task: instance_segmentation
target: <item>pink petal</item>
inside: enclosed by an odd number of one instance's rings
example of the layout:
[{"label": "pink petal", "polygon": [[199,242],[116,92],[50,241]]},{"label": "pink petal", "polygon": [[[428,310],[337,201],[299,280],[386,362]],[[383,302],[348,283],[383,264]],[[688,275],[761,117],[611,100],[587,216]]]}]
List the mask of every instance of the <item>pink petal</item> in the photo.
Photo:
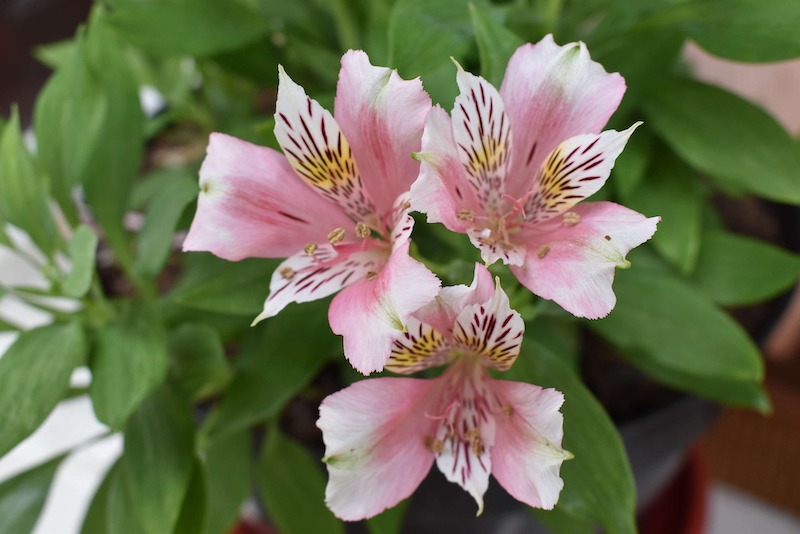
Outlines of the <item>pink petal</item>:
[{"label": "pink petal", "polygon": [[504,104],[496,89],[484,79],[466,72],[458,65],[457,81],[461,94],[456,98],[452,114],[452,123],[454,140],[458,148],[458,154],[465,169],[467,181],[472,186],[486,213],[500,211],[506,202],[503,198],[504,185],[511,148],[511,138],[509,122],[504,110]]},{"label": "pink petal", "polygon": [[528,245],[529,252],[524,265],[510,267],[520,282],[542,298],[553,300],[575,316],[595,319],[607,315],[615,305],[616,299],[612,287],[616,267],[626,268],[630,265],[624,257],[633,248],[652,238],[660,217],[648,218],[628,208],[609,202],[579,203],[561,217],[552,219],[531,227]]},{"label": "pink petal", "polygon": [[467,233],[471,243],[481,251],[481,258],[487,265],[491,265],[499,260],[508,265],[521,265],[524,261],[526,255],[527,249],[525,245],[517,242],[505,236],[495,228],[479,227],[469,229]]},{"label": "pink petal", "polygon": [[364,249],[356,245],[334,246],[327,244],[318,246],[310,253],[303,251],[288,258],[280,264],[273,274],[270,283],[270,293],[265,302],[263,311],[254,320],[253,325],[266,318],[274,316],[291,302],[308,302],[326,297],[362,279],[372,273],[377,273],[386,261],[388,256],[388,251],[384,246],[376,245],[377,241],[371,240]]},{"label": "pink petal", "polygon": [[463,233],[474,226],[474,218],[484,213],[473,188],[469,183],[454,141],[450,118],[444,110],[437,105],[431,111],[428,116],[422,140],[422,150],[417,156],[421,161],[420,175],[411,187],[411,199],[412,209],[427,214],[427,222],[440,222],[453,231]]},{"label": "pink petal", "polygon": [[375,277],[361,279],[337,295],[329,307],[329,320],[332,330],[343,337],[345,355],[356,370],[364,374],[382,370],[390,355],[393,340],[401,333],[407,330],[407,321],[414,312],[435,298],[440,288],[440,280],[423,265],[408,255],[409,243],[405,242],[393,251],[388,262]]},{"label": "pink petal", "polygon": [[585,134],[573,137],[563,142],[551,152],[538,172],[535,187],[525,206],[525,219],[534,222],[546,220],[566,211],[583,199],[598,191],[607,180],[616,159],[624,148],[631,134],[642,123],[637,123],[623,132],[612,130],[605,131],[598,135],[592,134]]},{"label": "pink petal", "polygon": [[390,357],[386,363],[384,369],[399,374],[412,374],[430,368],[444,365],[454,358],[452,347],[442,333],[430,325],[420,321],[412,316],[407,321],[407,332],[399,333],[393,341]]},{"label": "pink petal", "polygon": [[277,140],[297,174],[308,184],[340,206],[356,221],[361,221],[379,230],[374,205],[363,185],[360,173],[349,144],[332,115],[315,101],[308,97],[302,87],[292,81],[283,69],[279,66],[279,86],[276,107],[274,132]]},{"label": "pink petal", "polygon": [[524,323],[519,313],[510,308],[508,297],[502,289],[498,278],[495,283],[496,288],[492,297],[483,303],[470,305],[463,308],[456,321],[453,335],[456,342],[468,350],[485,358],[490,366],[502,371],[509,369],[514,362],[520,351],[520,346],[524,332]]},{"label": "pink petal", "polygon": [[553,389],[543,389],[533,384],[496,380],[491,383],[497,395],[505,404],[502,411],[496,418],[496,434],[494,446],[491,452],[494,477],[514,498],[536,508],[553,509],[563,485],[559,472],[563,461],[572,458],[571,454],[560,448],[563,432],[563,418],[559,410],[563,402],[563,394]]},{"label": "pink petal", "polygon": [[310,241],[325,240],[325,236],[335,227],[352,224],[340,209],[311,190],[297,178],[283,155],[270,148],[260,147],[220,133],[211,133],[207,154],[200,171],[200,191],[196,215],[183,245],[184,251],[208,251],[227,260],[237,261],[247,257],[284,257],[295,253]]},{"label": "pink petal", "polygon": [[431,325],[440,332],[452,336],[455,323],[458,316],[466,306],[484,303],[491,298],[495,291],[494,281],[491,274],[483,264],[475,263],[473,280],[470,286],[460,285],[443,287],[434,301],[423,307],[415,313],[415,317]]},{"label": "pink petal", "polygon": [[343,56],[335,103],[335,117],[351,146],[369,192],[381,212],[390,209],[397,196],[408,191],[419,172],[419,164],[410,156],[420,149],[422,133],[426,116],[431,107],[430,98],[423,89],[420,79],[404,80],[392,69],[373,66],[364,52],[350,50]]},{"label": "pink petal", "polygon": [[329,479],[326,491],[326,503],[337,516],[345,520],[358,520],[371,517],[395,505],[410,495],[426,476],[433,462],[433,454],[428,444],[434,431],[435,421],[426,416],[428,395],[436,381],[405,378],[380,378],[363,380],[327,397],[320,406],[320,417],[316,424],[322,431],[326,449],[325,461],[329,472]]},{"label": "pink petal", "polygon": [[535,45],[527,44],[520,47],[509,61],[500,92],[510,119],[514,145],[510,173],[506,183],[506,192],[518,198],[531,189],[532,181],[547,155],[563,141],[578,134],[599,133],[618,106],[625,91],[625,82],[619,74],[608,74],[600,64],[592,61],[584,43],[571,43],[560,47],[554,43],[552,36],[548,35]]}]

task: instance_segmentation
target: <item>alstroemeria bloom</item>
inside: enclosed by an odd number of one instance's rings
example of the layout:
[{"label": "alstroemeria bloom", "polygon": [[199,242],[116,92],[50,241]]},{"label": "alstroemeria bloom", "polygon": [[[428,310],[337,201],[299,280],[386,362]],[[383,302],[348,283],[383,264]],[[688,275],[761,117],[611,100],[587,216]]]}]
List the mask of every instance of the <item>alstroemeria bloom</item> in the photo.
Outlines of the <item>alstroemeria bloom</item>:
[{"label": "alstroemeria bloom", "polygon": [[419,159],[422,163],[420,176],[411,189],[412,208],[427,214],[429,222],[440,222],[453,231],[466,233],[488,265],[499,259],[508,264],[521,283],[540,297],[551,299],[576,316],[598,318],[607,315],[617,302],[611,287],[616,267],[627,267],[626,253],[653,236],[659,217],[649,218],[612,202],[577,203],[601,188],[634,129],[599,132],[620,103],[626,86],[620,74],[610,74],[592,60],[582,42],[559,47],[549,35],[537,44],[521,46],[510,59],[499,93],[489,82],[458,67],[457,80],[460,90],[450,117],[437,105],[428,116]]},{"label": "alstroemeria bloom", "polygon": [[372,517],[409,496],[425,477],[434,461],[448,480],[458,483],[475,498],[480,515],[490,472],[513,497],[531,506],[552,509],[563,485],[559,472],[561,463],[572,456],[560,447],[563,432],[560,408],[564,398],[560,392],[525,383],[492,379],[488,369],[507,370],[517,357],[524,330],[522,318],[509,307],[508,298],[498,284],[495,288],[487,268],[477,265],[473,285],[443,288],[437,301],[425,307],[409,320],[407,332],[395,340],[393,354],[385,368],[400,373],[409,373],[437,365],[450,364],[443,374],[434,379],[382,378],[362,380],[324,399],[320,408],[319,426],[326,446],[326,462],[329,474],[325,500],[335,514],[346,521]]},{"label": "alstroemeria bloom", "polygon": [[248,257],[288,257],[274,272],[263,311],[255,321],[273,316],[291,302],[315,301],[343,289],[334,299],[328,312],[332,331],[343,336],[345,354],[356,369],[365,374],[382,368],[390,354],[392,340],[413,311],[435,298],[441,284],[435,275],[408,254],[412,222],[405,197],[420,168],[409,155],[420,147],[422,131],[431,103],[419,80],[403,80],[391,69],[372,66],[364,52],[351,50],[343,56],[333,117],[280,69],[274,133],[285,154],[217,133],[212,135],[200,173],[200,192],[197,211],[184,245],[184,251],[209,251],[232,262]]}]

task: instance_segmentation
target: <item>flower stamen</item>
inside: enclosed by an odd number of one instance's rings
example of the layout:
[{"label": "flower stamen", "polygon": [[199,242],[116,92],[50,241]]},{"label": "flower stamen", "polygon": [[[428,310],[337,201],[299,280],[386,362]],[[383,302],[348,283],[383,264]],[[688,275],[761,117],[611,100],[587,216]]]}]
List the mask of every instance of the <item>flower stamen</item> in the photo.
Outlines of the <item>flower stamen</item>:
[{"label": "flower stamen", "polygon": [[327,237],[328,240],[331,245],[335,245],[341,243],[344,238],[346,233],[345,229],[341,227],[337,227],[328,234]]}]

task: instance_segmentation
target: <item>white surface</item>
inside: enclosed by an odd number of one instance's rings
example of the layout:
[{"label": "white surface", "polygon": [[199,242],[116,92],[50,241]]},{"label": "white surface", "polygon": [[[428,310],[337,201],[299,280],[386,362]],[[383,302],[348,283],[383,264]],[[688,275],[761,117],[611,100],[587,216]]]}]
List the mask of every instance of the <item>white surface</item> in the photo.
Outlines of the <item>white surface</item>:
[{"label": "white surface", "polygon": [[800,518],[771,505],[737,489],[723,485],[716,485],[712,488],[709,500],[709,518],[707,534],[800,534]]}]

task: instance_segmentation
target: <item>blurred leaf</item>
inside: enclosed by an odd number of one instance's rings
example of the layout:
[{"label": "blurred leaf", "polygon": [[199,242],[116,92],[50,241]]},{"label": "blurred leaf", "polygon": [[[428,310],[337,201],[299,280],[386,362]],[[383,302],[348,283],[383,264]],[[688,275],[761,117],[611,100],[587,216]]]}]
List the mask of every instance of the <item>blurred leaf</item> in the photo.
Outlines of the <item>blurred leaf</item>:
[{"label": "blurred leaf", "polygon": [[169,297],[177,303],[201,310],[254,317],[262,311],[264,302],[269,292],[269,280],[273,271],[281,260],[248,259],[238,262],[229,262],[205,253],[194,253],[183,257],[186,267],[183,276]]},{"label": "blurred leaf", "polygon": [[706,198],[705,192],[701,187],[693,170],[668,150],[659,150],[657,156],[651,163],[647,171],[647,177],[626,201],[630,207],[648,216],[659,215],[663,218],[658,224],[658,229],[651,242],[652,246],[666,259],[687,276],[694,270],[700,248],[701,236],[702,213]]},{"label": "blurred leaf", "polygon": [[[398,0],[394,5],[390,16],[388,29],[389,51],[389,65],[397,69],[403,77],[408,78],[430,73],[443,65],[450,63],[450,56],[460,60],[469,50],[473,38],[471,22],[468,7],[470,0]],[[477,5],[485,5],[485,2],[477,1]],[[452,82],[455,75],[453,70]]]},{"label": "blurred leaf", "polygon": [[194,425],[189,407],[167,388],[163,388],[141,405],[138,411],[131,416],[125,429],[124,453],[120,459],[109,491],[107,519],[109,530],[113,532],[123,524],[128,531],[158,534],[171,532],[176,524],[192,473],[194,453],[193,436]]},{"label": "blurred leaf", "polygon": [[696,269],[689,281],[706,295],[723,306],[738,306],[758,303],[779,294],[792,286],[800,276],[800,256],[762,241],[721,231],[707,231],[703,237],[703,244]]},{"label": "blurred leaf", "polygon": [[580,363],[579,359],[580,343],[581,336],[578,324],[572,317],[564,319],[558,317],[539,315],[532,321],[526,322],[526,335],[540,345],[546,348],[553,354],[558,356],[562,363],[578,373]]},{"label": "blurred leaf", "polygon": [[198,187],[196,179],[190,177],[186,173],[177,175],[155,194],[150,202],[144,224],[138,237],[136,262],[134,266],[135,271],[142,276],[151,277],[157,276],[161,271],[169,255],[175,236],[175,229],[182,214],[189,203],[197,197]]},{"label": "blurred leaf", "polygon": [[0,457],[6,453],[35,430],[45,419],[57,404],[68,392],[70,375],[74,369],[86,360],[87,345],[81,325],[77,321],[61,325],[49,325],[22,332],[0,360],[0,417]]},{"label": "blurred leaf", "polygon": [[231,531],[239,516],[240,508],[252,493],[251,480],[251,460],[252,454],[249,431],[242,431],[229,434],[215,441],[204,451],[205,459],[204,467],[206,486],[207,504],[205,512],[205,534],[213,534]]},{"label": "blurred leaf", "polygon": [[111,485],[116,475],[119,463],[118,459],[105,475],[100,485],[94,495],[82,523],[81,534],[114,534],[114,530],[109,528],[110,521],[107,520],[108,502]]},{"label": "blurred leaf", "polygon": [[499,22],[493,19],[488,8],[470,3],[469,10],[480,58],[481,70],[483,77],[499,89],[508,61],[516,49],[523,44],[523,40]]},{"label": "blurred leaf", "polygon": [[237,48],[250,43],[265,35],[267,28],[266,20],[244,4],[235,0],[222,1],[216,0],[111,0],[112,7],[109,22],[127,41],[144,50],[157,55],[171,55],[178,54],[205,57]]},{"label": "blurred leaf", "polygon": [[[763,379],[763,364],[756,347],[741,327],[703,295],[680,280],[664,272],[641,265],[617,277],[614,285],[618,301],[615,310],[605,319],[591,323],[591,327],[621,349],[623,355],[646,372],[659,368],[667,370],[658,375],[670,374],[670,385],[711,397],[711,388],[707,391],[704,384],[714,382],[734,382],[754,384]],[[680,377],[690,377],[680,382]]]},{"label": "blurred leaf", "polygon": [[92,229],[85,225],[80,225],[74,232],[67,243],[69,255],[72,263],[69,273],[65,277],[62,283],[62,290],[64,295],[76,298],[83,297],[90,289],[95,269],[95,257],[98,240],[96,235]]},{"label": "blurred leaf", "polygon": [[225,357],[222,341],[214,328],[204,323],[189,323],[178,326],[169,336],[169,350],[172,373],[180,388],[187,393],[192,400],[197,400],[219,391],[228,383],[232,374],[230,367]]},{"label": "blurred leaf", "polygon": [[738,61],[767,62],[793,59],[800,56],[800,41],[797,37],[797,30],[800,25],[800,3],[795,0],[702,0],[697,2],[698,14],[682,26],[690,38],[714,55]]},{"label": "blurred leaf", "polygon": [[409,499],[405,499],[395,506],[382,512],[382,513],[367,520],[367,526],[370,534],[400,534],[410,501]]},{"label": "blurred leaf", "polygon": [[330,300],[324,300],[291,305],[278,315],[255,327],[246,338],[233,380],[203,426],[203,435],[213,440],[227,433],[243,429],[275,416],[294,395],[308,384],[333,354],[341,354],[341,342],[329,329],[326,311]]},{"label": "blurred leaf", "polygon": [[554,534],[592,534],[596,532],[593,526],[593,521],[588,519],[571,514],[563,510],[561,506],[557,505],[553,510],[531,509],[534,514],[539,521],[546,526],[548,530]]},{"label": "blurred leaf", "polygon": [[37,59],[45,65],[53,69],[57,69],[69,63],[75,50],[75,40],[68,39],[38,46],[34,50],[34,54]]},{"label": "blurred leaf", "polygon": [[180,510],[180,514],[173,532],[176,534],[198,534],[204,531],[205,515],[205,510],[209,504],[207,497],[206,483],[204,477],[204,473],[201,462],[195,459],[187,489]]},{"label": "blurred leaf", "polygon": [[574,459],[564,462],[560,470],[564,485],[556,511],[547,518],[548,512],[540,512],[544,522],[550,526],[571,518],[568,523],[578,528],[588,521],[597,522],[609,533],[635,533],[635,489],[632,474],[620,436],[606,413],[575,372],[565,365],[562,357],[528,336],[522,346],[522,352],[512,368],[505,374],[509,379],[520,380],[545,387],[553,387],[564,394],[565,402],[561,411],[564,416],[564,448],[574,454]]},{"label": "blurred leaf", "polygon": [[630,138],[623,151],[615,162],[612,172],[610,181],[614,186],[620,197],[628,204],[635,196],[635,191],[646,177],[648,168],[654,152],[654,136],[646,125],[637,129],[634,135]]},{"label": "blurred leaf", "polygon": [[11,534],[21,534],[32,532],[38,518],[43,508],[53,478],[63,456],[57,458],[28,471],[22,473],[0,484],[0,532]]},{"label": "blurred leaf", "polygon": [[334,517],[324,504],[325,480],[321,470],[321,462],[313,457],[300,445],[284,436],[275,427],[269,434],[261,455],[257,478],[259,485],[261,498],[271,518],[282,534],[333,533],[345,533],[342,523]]},{"label": "blurred leaf", "polygon": [[46,253],[51,253],[56,247],[57,237],[48,202],[48,183],[35,167],[32,159],[24,145],[20,129],[19,115],[16,107],[14,107],[8,124],[3,128],[0,140],[0,211],[0,224],[4,221],[12,223],[26,231],[40,248]]},{"label": "blurred leaf", "polygon": [[732,94],[717,88],[685,80],[674,79],[659,86],[645,103],[645,111],[653,126],[673,149],[690,164],[720,182],[777,201],[800,204],[800,144],[789,136],[775,120],[760,108]]},{"label": "blurred leaf", "polygon": [[114,321],[103,326],[96,334],[94,357],[91,365],[93,376],[90,392],[97,418],[115,430],[121,428],[130,415],[162,382],[166,374],[167,362],[166,337],[158,316],[149,304],[138,301],[123,301],[120,306],[120,312]]}]

